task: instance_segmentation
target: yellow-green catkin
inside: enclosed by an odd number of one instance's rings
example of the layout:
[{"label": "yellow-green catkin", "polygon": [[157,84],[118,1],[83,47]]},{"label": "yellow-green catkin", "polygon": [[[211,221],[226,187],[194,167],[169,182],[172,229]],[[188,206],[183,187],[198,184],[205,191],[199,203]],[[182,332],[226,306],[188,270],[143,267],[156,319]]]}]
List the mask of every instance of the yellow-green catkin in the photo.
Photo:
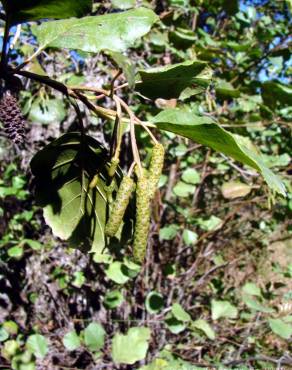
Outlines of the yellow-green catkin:
[{"label": "yellow-green catkin", "polygon": [[150,203],[149,192],[148,185],[149,187],[148,179],[143,176],[138,179],[136,191],[136,221],[134,237],[133,252],[134,258],[136,262],[142,263],[145,257],[147,245],[150,223]]},{"label": "yellow-green catkin", "polygon": [[163,145],[159,143],[158,143],[156,144],[155,144],[152,151],[152,155],[149,168],[149,174],[148,178],[149,182],[149,196],[151,200],[154,197],[163,168],[165,152]]},{"label": "yellow-green catkin", "polygon": [[111,237],[115,236],[121,224],[132,193],[135,187],[134,181],[128,176],[124,176],[121,183],[119,188],[117,194],[115,201],[113,202],[112,209],[110,216],[105,228],[105,234]]},{"label": "yellow-green catkin", "polygon": [[108,174],[111,178],[112,177],[115,175],[117,168],[119,164],[119,159],[117,158],[112,158],[110,165],[110,167],[108,169]]}]

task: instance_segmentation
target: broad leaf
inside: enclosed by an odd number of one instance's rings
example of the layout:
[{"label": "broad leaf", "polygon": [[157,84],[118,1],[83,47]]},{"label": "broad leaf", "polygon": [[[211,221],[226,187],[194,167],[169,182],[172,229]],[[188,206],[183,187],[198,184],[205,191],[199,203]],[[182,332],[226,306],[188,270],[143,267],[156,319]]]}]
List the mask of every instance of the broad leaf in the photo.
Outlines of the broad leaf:
[{"label": "broad leaf", "polygon": [[25,22],[49,18],[61,19],[73,17],[80,17],[91,11],[92,5],[92,0],[21,0],[23,1],[15,0],[2,0],[3,5],[6,13],[11,24],[15,24]]},{"label": "broad leaf", "polygon": [[37,97],[33,102],[30,108],[29,115],[29,120],[42,124],[46,125],[55,122],[61,122],[66,117],[66,113],[63,100],[59,99],[53,99],[43,100]]},{"label": "broad leaf", "polygon": [[281,106],[292,105],[292,87],[288,85],[283,84],[277,81],[267,81],[262,84],[262,97],[265,104],[269,107],[274,109],[277,105],[277,103]]},{"label": "broad leaf", "polygon": [[198,329],[204,332],[204,333],[209,339],[214,340],[216,336],[214,331],[213,329],[206,320],[202,319],[199,319],[192,322],[191,327],[195,329]]},{"label": "broad leaf", "polygon": [[73,330],[64,335],[63,341],[62,341],[64,345],[68,351],[74,351],[80,347],[81,343],[80,339],[78,335],[75,330]]},{"label": "broad leaf", "polygon": [[191,316],[186,312],[180,304],[176,303],[174,303],[171,311],[174,317],[178,320],[185,322],[187,322],[191,320]]},{"label": "broad leaf", "polygon": [[91,323],[85,328],[84,333],[84,342],[88,349],[92,352],[100,350],[104,345],[105,335],[106,334],[104,329],[102,325],[98,323],[94,322],[92,323]]},{"label": "broad leaf", "polygon": [[148,342],[150,338],[150,331],[148,328],[140,327],[134,327],[130,328],[126,335],[121,334],[119,333],[115,334],[112,343],[112,357],[115,363],[120,364],[120,363],[127,364],[133,364],[137,361],[145,359],[149,344]]},{"label": "broad leaf", "polygon": [[238,311],[236,307],[229,302],[227,301],[222,301],[212,300],[211,303],[212,314],[212,318],[213,320],[217,320],[222,317],[231,318],[233,319],[237,317],[238,313]]},{"label": "broad leaf", "polygon": [[199,61],[187,61],[178,64],[144,70],[140,70],[139,73],[141,81],[137,86],[137,90],[143,95],[151,99],[162,98],[166,99],[177,98],[184,99],[196,94],[202,92],[203,88],[208,86],[211,80],[212,75],[211,71],[207,66],[205,62]]},{"label": "broad leaf", "polygon": [[221,188],[222,194],[224,198],[229,199],[234,199],[239,197],[243,197],[249,194],[252,189],[252,187],[248,185],[238,181],[231,181],[223,184]]},{"label": "broad leaf", "polygon": [[81,50],[85,52],[92,52],[96,53],[101,51],[108,50],[116,52],[120,52],[124,51],[129,47],[133,46],[134,42],[149,32],[150,28],[158,18],[154,12],[149,9],[142,8],[132,10],[119,13],[110,14],[99,16],[92,16],[79,19],[74,19],[46,22],[38,26],[31,27],[33,32],[37,38],[41,48],[51,47]]},{"label": "broad leaf", "polygon": [[[44,218],[56,236],[69,241],[71,245],[100,254],[105,246],[104,233],[107,200],[106,187],[107,172],[106,167],[106,154],[98,142],[92,138],[88,137],[81,138],[80,133],[70,133],[63,136],[53,142],[35,155],[31,162],[32,171],[36,178],[36,197],[38,202],[44,209]],[[98,174],[96,185],[91,189],[89,185],[93,177]]]},{"label": "broad leaf", "polygon": [[43,336],[39,334],[33,334],[28,337],[26,344],[27,349],[29,349],[36,357],[41,359],[45,357],[48,352],[48,346],[47,339]]},{"label": "broad leaf", "polygon": [[155,124],[159,129],[172,132],[182,136],[186,137],[199,143],[210,147],[215,150],[223,153],[242,163],[254,168],[262,174],[270,188],[276,192],[285,196],[285,187],[281,181],[264,163],[260,155],[253,150],[248,145],[248,140],[244,137],[232,134],[224,129],[211,118],[206,116],[197,116],[189,112],[177,109],[168,109],[161,112],[156,116],[152,118],[151,122]]},{"label": "broad leaf", "polygon": [[289,339],[292,335],[292,325],[286,323],[280,319],[269,319],[268,321],[271,329],[274,333],[278,335],[282,338],[285,339]]}]

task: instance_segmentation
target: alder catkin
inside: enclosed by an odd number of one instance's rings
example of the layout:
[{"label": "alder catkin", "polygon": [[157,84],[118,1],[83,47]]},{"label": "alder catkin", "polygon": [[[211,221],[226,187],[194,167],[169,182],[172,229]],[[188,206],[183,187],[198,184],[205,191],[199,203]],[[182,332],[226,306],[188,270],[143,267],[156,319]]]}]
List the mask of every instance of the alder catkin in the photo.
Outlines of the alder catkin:
[{"label": "alder catkin", "polygon": [[5,131],[11,141],[18,145],[23,143],[25,138],[25,120],[23,116],[16,97],[11,90],[7,89],[9,90],[5,90],[0,99],[0,120],[3,124],[4,131]]},{"label": "alder catkin", "polygon": [[152,155],[149,168],[149,174],[148,178],[149,182],[149,196],[151,200],[154,197],[163,168],[165,152],[163,145],[159,143],[156,143],[153,148]]},{"label": "alder catkin", "polygon": [[142,263],[145,257],[150,224],[150,209],[149,186],[148,179],[142,176],[142,177],[138,179],[136,191],[136,223],[135,228],[133,250],[133,255],[136,262]]},{"label": "alder catkin", "polygon": [[116,198],[112,205],[112,210],[108,221],[105,228],[105,234],[111,237],[115,236],[118,231],[123,219],[124,214],[128,205],[131,195],[135,187],[134,181],[128,176],[124,176],[119,187]]}]

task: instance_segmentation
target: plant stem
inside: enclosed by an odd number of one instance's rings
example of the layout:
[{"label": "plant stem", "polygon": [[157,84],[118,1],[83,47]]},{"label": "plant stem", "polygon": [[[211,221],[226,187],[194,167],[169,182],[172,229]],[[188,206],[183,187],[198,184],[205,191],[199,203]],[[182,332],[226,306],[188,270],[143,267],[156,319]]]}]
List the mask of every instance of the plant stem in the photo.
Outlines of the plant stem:
[{"label": "plant stem", "polygon": [[7,63],[7,45],[9,41],[10,22],[9,22],[7,18],[6,20],[4,32],[2,49],[1,60],[0,64],[1,68],[1,74],[4,73],[5,68]]}]

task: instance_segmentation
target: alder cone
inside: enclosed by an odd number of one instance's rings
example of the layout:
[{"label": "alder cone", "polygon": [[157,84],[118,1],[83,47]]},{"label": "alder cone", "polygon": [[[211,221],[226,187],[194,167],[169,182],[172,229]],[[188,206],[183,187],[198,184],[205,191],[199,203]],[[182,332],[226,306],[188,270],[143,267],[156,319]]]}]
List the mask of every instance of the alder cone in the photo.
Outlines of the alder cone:
[{"label": "alder cone", "polygon": [[0,120],[3,124],[4,131],[8,135],[9,139],[15,143],[15,144],[19,145],[24,143],[25,135],[25,120],[22,113],[17,99],[15,95],[9,90],[5,90],[2,95],[0,101]]}]

